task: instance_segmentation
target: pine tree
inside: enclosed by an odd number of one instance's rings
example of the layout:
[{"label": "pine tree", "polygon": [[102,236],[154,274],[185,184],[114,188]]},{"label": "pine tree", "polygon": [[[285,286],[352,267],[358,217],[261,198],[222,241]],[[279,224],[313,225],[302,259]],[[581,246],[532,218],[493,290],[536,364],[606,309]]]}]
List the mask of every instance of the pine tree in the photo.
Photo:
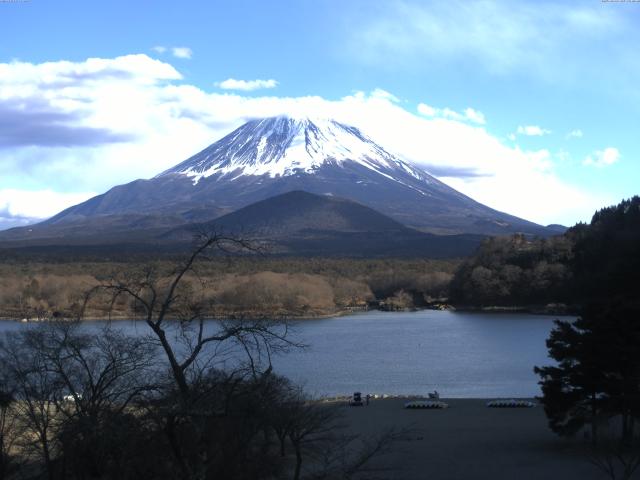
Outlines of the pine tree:
[{"label": "pine tree", "polygon": [[619,417],[621,426],[620,436],[623,441],[631,441],[635,421],[640,418],[640,311],[632,306],[607,303],[590,305],[576,322],[558,321],[547,342],[550,356],[557,362],[557,366],[537,367],[533,370],[541,377],[542,401],[552,430],[562,435],[572,435],[590,424],[593,440],[597,440],[597,424]]}]

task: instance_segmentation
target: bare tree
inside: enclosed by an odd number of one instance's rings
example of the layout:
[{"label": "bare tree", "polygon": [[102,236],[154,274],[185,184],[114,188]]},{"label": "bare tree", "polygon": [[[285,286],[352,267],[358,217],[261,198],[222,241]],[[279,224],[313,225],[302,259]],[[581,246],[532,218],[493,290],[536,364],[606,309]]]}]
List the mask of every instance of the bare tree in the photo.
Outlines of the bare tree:
[{"label": "bare tree", "polygon": [[122,412],[142,393],[156,387],[154,380],[155,372],[152,368],[156,347],[144,337],[131,337],[110,326],[103,328],[96,334],[80,331],[80,324],[76,322],[61,321],[48,323],[28,333],[28,337],[31,348],[39,351],[43,357],[48,370],[65,394],[61,399],[58,395],[54,399],[60,412],[66,416],[95,417],[106,411]]},{"label": "bare tree", "polygon": [[16,417],[26,428],[22,441],[23,446],[39,452],[49,478],[63,474],[67,464],[71,464],[77,470],[89,470],[92,475],[103,474],[113,452],[113,422],[123,418],[123,412],[141,393],[155,387],[151,367],[154,349],[146,339],[129,337],[111,328],[102,329],[98,335],[82,332],[79,323],[61,321],[40,324],[33,328],[9,334],[0,345],[0,365],[16,399],[12,406]]},{"label": "bare tree", "polygon": [[[207,302],[184,278],[189,274],[197,275],[195,268],[197,261],[203,259],[212,248],[227,252],[234,249],[252,249],[251,244],[246,240],[220,234],[199,235],[193,250],[187,259],[169,272],[162,272],[158,267],[148,266],[137,272],[115,277],[89,291],[85,301],[85,307],[94,295],[100,292],[109,292],[112,306],[121,296],[128,297],[142,314],[142,318],[158,341],[167,360],[176,386],[180,394],[186,398],[190,392],[190,368],[209,362],[210,358],[203,360],[201,355],[209,345],[214,352],[226,341],[234,342],[245,353],[252,368],[258,368],[257,360],[264,361],[270,366],[271,355],[297,345],[288,338],[289,328],[285,322],[276,322],[265,319],[222,321],[218,322],[215,329],[208,329],[206,320]],[[175,343],[169,338],[171,333],[175,334]]]},{"label": "bare tree", "polygon": [[350,479],[366,473],[368,479],[385,469],[372,465],[373,460],[390,452],[395,443],[413,432],[408,429],[391,429],[365,439],[361,435],[348,433],[346,426],[342,421],[343,417],[340,405],[322,402],[309,398],[299,386],[293,384],[285,378],[273,376],[273,384],[278,392],[269,406],[269,422],[278,439],[279,456],[285,457],[287,444],[291,446],[295,457],[292,474],[294,480],[302,478],[319,479]]},{"label": "bare tree", "polygon": [[[297,346],[289,337],[288,323],[265,319],[253,320],[241,319],[207,322],[208,301],[203,294],[205,285],[199,280],[196,264],[213,249],[224,251],[253,248],[248,241],[231,236],[212,234],[199,236],[191,253],[185,261],[168,271],[164,271],[157,265],[150,265],[137,272],[120,274],[92,289],[86,296],[85,307],[96,296],[107,292],[112,306],[122,297],[131,300],[161,349],[168,366],[175,392],[167,391],[170,399],[163,413],[164,429],[184,478],[203,478],[210,459],[210,425],[202,421],[202,399],[210,397],[212,392],[203,392],[203,386],[211,389],[211,383],[201,381],[211,369],[224,360],[230,362],[236,371],[249,372],[255,379],[271,371],[271,356]],[[189,452],[179,440],[181,429],[186,429],[195,440],[194,447]],[[208,411],[207,416],[216,416],[216,412]],[[237,361],[240,355],[245,362]],[[192,455],[195,448],[197,455]]]},{"label": "bare tree", "polygon": [[60,395],[60,386],[58,382],[54,381],[45,363],[45,358],[40,352],[29,347],[27,335],[31,332],[30,331],[12,332],[0,342],[0,369],[6,376],[15,400],[13,410],[19,419],[21,423],[25,433],[21,438],[20,445],[27,454],[37,453],[43,463],[47,476],[51,480],[55,479],[54,460],[56,451],[55,432],[57,426],[55,397]]},{"label": "bare tree", "polygon": [[[14,399],[12,393],[4,390],[0,390],[0,480],[4,480],[8,478],[17,467],[14,455],[12,451],[17,432],[16,416],[13,410]],[[6,386],[6,381],[2,381],[1,385]]]},{"label": "bare tree", "polygon": [[306,452],[312,454],[312,451],[319,448],[319,445],[329,443],[335,440],[335,435],[337,427],[335,423],[338,417],[338,413],[335,407],[324,406],[314,402],[307,402],[300,399],[294,404],[290,406],[288,414],[290,421],[288,436],[295,452],[295,467],[293,476],[294,480],[299,480],[302,472],[303,456]]}]

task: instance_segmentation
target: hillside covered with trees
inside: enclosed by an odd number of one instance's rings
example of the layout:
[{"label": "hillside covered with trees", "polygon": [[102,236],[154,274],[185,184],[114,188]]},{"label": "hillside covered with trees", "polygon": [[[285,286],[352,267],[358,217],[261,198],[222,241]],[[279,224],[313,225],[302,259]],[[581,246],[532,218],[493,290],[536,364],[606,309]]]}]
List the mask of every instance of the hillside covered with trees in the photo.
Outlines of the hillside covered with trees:
[{"label": "hillside covered with trees", "polygon": [[629,293],[638,283],[640,275],[640,197],[636,196],[617,205],[605,208],[595,213],[589,225],[581,223],[569,229],[564,235],[545,239],[533,239],[520,235],[490,238],[483,243],[474,256],[463,262],[453,279],[450,288],[450,300],[457,305],[480,307],[495,306],[518,307],[554,305],[558,308],[562,308],[561,304],[574,311],[588,300],[599,298],[633,297]]}]

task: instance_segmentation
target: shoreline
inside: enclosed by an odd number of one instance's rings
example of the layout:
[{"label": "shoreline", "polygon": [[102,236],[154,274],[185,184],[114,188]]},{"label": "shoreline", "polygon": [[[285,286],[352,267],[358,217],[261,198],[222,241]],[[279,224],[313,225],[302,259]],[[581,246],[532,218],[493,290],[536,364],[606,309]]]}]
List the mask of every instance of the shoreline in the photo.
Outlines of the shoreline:
[{"label": "shoreline", "polygon": [[[507,314],[511,313],[556,316],[578,316],[578,308],[574,306],[555,309],[544,306],[458,306],[446,304],[437,304],[430,306],[400,310],[393,310],[376,308],[362,309],[344,309],[332,312],[309,314],[276,314],[244,315],[236,313],[206,315],[205,320],[261,320],[265,319],[281,321],[296,320],[309,320],[348,317],[362,313],[373,312],[403,313],[425,311],[445,311],[471,313],[490,313]],[[116,321],[139,320],[130,316],[113,315],[113,316],[85,316],[80,321]],[[0,316],[0,321],[12,321],[26,323],[40,323],[55,320],[55,318],[35,319],[29,319],[22,317]],[[76,320],[76,318],[66,317],[60,317],[59,320]]]},{"label": "shoreline", "polygon": [[[378,394],[367,392],[362,392],[363,398],[369,393],[371,401],[408,400],[406,401],[421,400],[435,400],[443,402],[463,402],[467,401],[472,402],[488,402],[498,400],[530,401],[536,404],[533,408],[542,407],[539,403],[538,397],[524,396],[476,397],[441,397],[438,399],[433,399],[421,394]],[[348,402],[353,396],[346,394],[344,395],[328,396],[320,397],[314,400],[320,403],[333,403]]]},{"label": "shoreline", "polygon": [[548,304],[546,305],[527,305],[505,306],[496,305],[490,306],[473,306],[465,305],[453,306],[452,310],[463,312],[496,313],[521,313],[538,315],[563,316],[574,316],[579,315],[580,307],[575,305],[555,304]]},{"label": "shoreline", "polygon": [[[307,315],[253,315],[225,314],[207,315],[203,316],[205,320],[280,320],[284,321],[291,320],[308,320],[330,318],[336,318],[348,316],[361,312],[382,311],[377,309],[352,311],[343,310],[333,313],[327,313]],[[67,321],[74,321],[79,319],[77,318],[66,317],[38,319],[31,319],[16,317],[4,316],[0,316],[0,321],[9,321],[21,323],[43,323],[56,320]],[[123,321],[145,321],[145,319],[128,316],[115,315],[113,316],[85,316],[78,320],[91,322],[96,321],[112,321],[116,322]],[[179,320],[178,318],[167,318],[167,320],[174,321]]]}]

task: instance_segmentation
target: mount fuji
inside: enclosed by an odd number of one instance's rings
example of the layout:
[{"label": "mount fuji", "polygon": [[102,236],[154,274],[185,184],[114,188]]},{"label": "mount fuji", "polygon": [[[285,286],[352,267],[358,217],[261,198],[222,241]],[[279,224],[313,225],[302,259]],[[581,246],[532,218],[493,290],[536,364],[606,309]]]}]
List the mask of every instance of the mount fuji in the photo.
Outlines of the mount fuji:
[{"label": "mount fuji", "polygon": [[358,129],[331,119],[280,116],[250,121],[190,158],[148,180],[138,180],[119,186],[70,208],[39,224],[5,231],[0,234],[0,240],[56,239],[60,241],[89,232],[120,232],[124,236],[145,231],[141,238],[187,224],[208,222],[256,202],[292,191],[305,191],[313,194],[345,198],[373,209],[408,227],[433,234],[470,234],[493,235],[520,233],[547,236],[558,232],[539,225],[487,207],[453,189],[421,169],[390,153]]}]

